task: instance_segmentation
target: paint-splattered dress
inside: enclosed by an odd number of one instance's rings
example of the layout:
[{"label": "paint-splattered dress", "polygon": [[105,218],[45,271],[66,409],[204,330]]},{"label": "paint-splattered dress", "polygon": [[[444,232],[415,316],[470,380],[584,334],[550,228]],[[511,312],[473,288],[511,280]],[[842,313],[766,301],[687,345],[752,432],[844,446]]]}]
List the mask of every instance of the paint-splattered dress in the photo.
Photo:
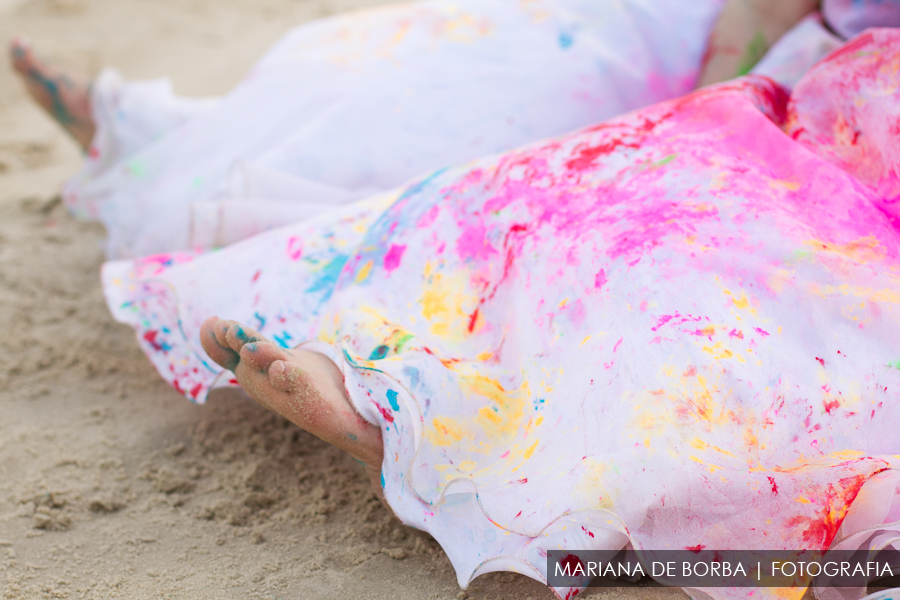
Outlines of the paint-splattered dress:
[{"label": "paint-splattered dress", "polygon": [[[867,31],[815,66],[790,95],[769,79],[753,76],[693,93],[536,145],[435,173],[401,189],[201,256],[169,254],[106,264],[103,282],[115,317],[134,326],[142,346],[164,377],[188,396],[202,401],[213,382],[228,380],[199,348],[199,324],[213,314],[244,320],[287,348],[298,344],[331,357],[343,370],[354,406],[385,436],[383,475],[386,498],[402,521],[430,532],[448,553],[463,586],[480,573],[511,569],[544,580],[546,550],[561,548],[789,548],[882,543],[900,532],[900,242],[900,32],[884,29]],[[747,596],[748,590],[706,590],[716,598]]]}]

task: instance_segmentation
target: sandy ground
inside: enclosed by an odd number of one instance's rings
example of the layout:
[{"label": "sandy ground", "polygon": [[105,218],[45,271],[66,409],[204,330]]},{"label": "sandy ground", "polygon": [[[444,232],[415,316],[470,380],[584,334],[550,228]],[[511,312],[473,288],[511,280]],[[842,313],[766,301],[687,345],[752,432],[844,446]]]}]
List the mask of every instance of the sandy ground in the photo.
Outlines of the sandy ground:
[{"label": "sandy ground", "polygon": [[[99,284],[101,227],[74,221],[65,214],[56,195],[62,181],[79,167],[80,156],[73,143],[28,101],[4,60],[0,62],[0,505],[0,597],[7,599],[56,598],[270,598],[551,599],[553,594],[537,582],[507,573],[481,577],[463,594],[447,558],[432,539],[397,523],[375,498],[354,461],[235,392],[221,392],[205,406],[193,406],[165,385],[139,351],[130,329],[114,322],[105,309]],[[302,21],[377,2],[365,0],[0,0],[0,41],[22,32],[50,56],[94,74],[104,65],[114,65],[130,78],[170,76],[181,94],[224,93],[280,33]],[[680,591],[646,588],[586,592],[590,598],[684,598]]]}]

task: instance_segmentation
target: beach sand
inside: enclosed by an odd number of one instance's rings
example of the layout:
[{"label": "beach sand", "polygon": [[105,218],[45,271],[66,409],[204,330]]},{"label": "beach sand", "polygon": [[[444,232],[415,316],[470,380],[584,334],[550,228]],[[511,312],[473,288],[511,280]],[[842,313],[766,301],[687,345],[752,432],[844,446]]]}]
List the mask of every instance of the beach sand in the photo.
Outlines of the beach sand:
[{"label": "beach sand", "polygon": [[[218,392],[206,406],[194,406],[162,382],[140,351],[130,329],[111,320],[98,285],[103,227],[72,220],[58,201],[59,186],[81,164],[78,149],[27,98],[4,58],[0,63],[0,574],[0,598],[195,599],[252,598],[551,599],[550,590],[531,579],[511,574],[491,574],[477,579],[466,594],[461,592],[447,557],[430,537],[400,524],[377,502],[357,464],[349,457],[262,408],[237,391]],[[0,38],[4,43],[15,34],[25,34],[44,54],[93,74],[110,64],[132,79],[170,76],[179,94],[200,95],[225,93],[280,34],[303,21],[378,2],[361,0],[0,0]],[[681,591],[636,587],[588,591],[584,598],[685,598]]]}]

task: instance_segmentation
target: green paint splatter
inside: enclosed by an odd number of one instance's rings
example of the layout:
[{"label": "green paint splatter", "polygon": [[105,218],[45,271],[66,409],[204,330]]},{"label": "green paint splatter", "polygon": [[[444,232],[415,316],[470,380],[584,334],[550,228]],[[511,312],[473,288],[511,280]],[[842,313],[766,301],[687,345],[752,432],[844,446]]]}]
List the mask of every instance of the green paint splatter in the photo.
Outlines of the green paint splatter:
[{"label": "green paint splatter", "polygon": [[890,361],[886,366],[891,367],[900,370],[900,360],[898,360],[891,363]]},{"label": "green paint splatter", "polygon": [[146,175],[147,171],[146,165],[142,162],[137,160],[135,160],[128,163],[126,167],[129,173],[135,177],[140,178],[144,177]]},{"label": "green paint splatter", "polygon": [[767,52],[769,46],[762,32],[757,32],[748,44],[738,65],[738,70],[735,76],[742,76],[748,74],[751,70]]},{"label": "green paint splatter", "polygon": [[648,169],[656,169],[665,165],[673,161],[677,157],[677,153],[669,155],[658,161],[650,163]]},{"label": "green paint splatter", "polygon": [[399,353],[403,351],[405,346],[408,342],[414,338],[414,335],[407,333],[400,337],[395,347],[395,352]]}]

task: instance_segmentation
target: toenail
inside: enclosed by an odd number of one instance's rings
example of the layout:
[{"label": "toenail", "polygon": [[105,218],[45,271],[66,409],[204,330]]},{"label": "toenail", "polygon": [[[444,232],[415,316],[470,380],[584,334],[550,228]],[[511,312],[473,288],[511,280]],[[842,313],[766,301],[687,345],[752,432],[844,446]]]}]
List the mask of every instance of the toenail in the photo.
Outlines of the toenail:
[{"label": "toenail", "polygon": [[243,328],[239,328],[235,335],[239,341],[246,343],[251,342],[255,342],[259,341],[257,337],[248,336],[245,332]]}]

